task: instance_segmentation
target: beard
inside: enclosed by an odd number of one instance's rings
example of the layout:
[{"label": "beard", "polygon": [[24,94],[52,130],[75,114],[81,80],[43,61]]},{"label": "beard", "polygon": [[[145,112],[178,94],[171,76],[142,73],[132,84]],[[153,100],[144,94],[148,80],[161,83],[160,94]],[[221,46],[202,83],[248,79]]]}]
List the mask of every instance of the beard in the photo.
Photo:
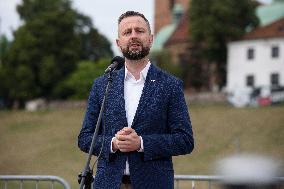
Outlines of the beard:
[{"label": "beard", "polygon": [[[121,50],[124,57],[130,60],[140,60],[147,56],[148,55],[150,51],[150,47],[148,46],[144,46],[140,41],[134,40],[130,42],[129,42],[126,48],[122,48],[121,46]],[[138,50],[130,50],[130,47],[133,43],[138,44],[143,48],[140,50],[136,49]]]}]

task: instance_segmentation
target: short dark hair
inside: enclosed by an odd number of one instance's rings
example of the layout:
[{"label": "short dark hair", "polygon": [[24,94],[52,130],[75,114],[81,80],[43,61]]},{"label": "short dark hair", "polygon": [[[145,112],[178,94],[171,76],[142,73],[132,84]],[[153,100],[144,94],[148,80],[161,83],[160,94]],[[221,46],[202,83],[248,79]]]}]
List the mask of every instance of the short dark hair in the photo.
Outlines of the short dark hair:
[{"label": "short dark hair", "polygon": [[124,13],[118,18],[118,24],[120,24],[123,19],[129,17],[134,16],[138,16],[144,19],[147,24],[148,28],[151,34],[150,22],[149,24],[149,22],[145,16],[141,13],[134,11],[128,11]]}]

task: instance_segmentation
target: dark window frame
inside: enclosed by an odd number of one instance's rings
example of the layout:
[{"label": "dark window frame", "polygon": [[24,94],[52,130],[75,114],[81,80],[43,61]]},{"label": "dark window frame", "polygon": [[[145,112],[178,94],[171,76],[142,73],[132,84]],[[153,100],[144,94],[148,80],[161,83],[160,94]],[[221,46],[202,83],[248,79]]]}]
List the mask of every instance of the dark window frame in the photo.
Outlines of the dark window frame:
[{"label": "dark window frame", "polygon": [[246,86],[249,87],[254,87],[255,85],[255,76],[251,74],[252,75],[247,75],[246,78]]},{"label": "dark window frame", "polygon": [[280,51],[279,46],[272,46],[271,49],[271,57],[274,58],[278,58],[279,57],[279,53]]},{"label": "dark window frame", "polygon": [[271,73],[270,78],[270,82],[271,86],[279,86],[280,84],[280,74],[278,73]]},{"label": "dark window frame", "polygon": [[247,49],[247,59],[249,60],[253,60],[255,57],[255,49],[254,48],[251,48]]}]

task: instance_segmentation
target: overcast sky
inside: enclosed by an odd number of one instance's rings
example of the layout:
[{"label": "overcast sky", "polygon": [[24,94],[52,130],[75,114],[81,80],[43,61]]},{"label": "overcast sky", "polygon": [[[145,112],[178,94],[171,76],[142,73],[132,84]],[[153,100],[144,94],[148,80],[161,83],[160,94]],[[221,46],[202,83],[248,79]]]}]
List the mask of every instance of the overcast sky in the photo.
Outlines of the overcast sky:
[{"label": "overcast sky", "polygon": [[[113,44],[113,49],[116,55],[118,51],[115,45],[114,45],[117,34],[117,18],[124,12],[128,10],[132,10],[142,12],[148,19],[153,28],[154,10],[154,0],[73,0],[73,7],[82,13],[86,15],[91,17],[96,28],[110,40]],[[22,1],[20,0],[0,0],[0,34],[5,34],[10,40],[12,37],[12,31],[17,29],[17,28],[21,23],[18,15],[16,11],[16,5]],[[271,2],[273,0],[261,0],[262,2],[267,3]]]}]

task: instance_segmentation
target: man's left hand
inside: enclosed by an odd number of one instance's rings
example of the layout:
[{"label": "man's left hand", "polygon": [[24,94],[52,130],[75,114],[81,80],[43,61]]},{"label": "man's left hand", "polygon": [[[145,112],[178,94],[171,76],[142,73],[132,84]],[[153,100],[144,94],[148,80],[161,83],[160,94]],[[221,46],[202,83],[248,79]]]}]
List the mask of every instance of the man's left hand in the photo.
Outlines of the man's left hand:
[{"label": "man's left hand", "polygon": [[121,152],[127,152],[136,151],[140,149],[141,147],[141,139],[137,134],[134,129],[127,127],[126,127],[119,131],[118,131],[116,135],[115,134],[116,140],[117,138],[116,144]]}]

